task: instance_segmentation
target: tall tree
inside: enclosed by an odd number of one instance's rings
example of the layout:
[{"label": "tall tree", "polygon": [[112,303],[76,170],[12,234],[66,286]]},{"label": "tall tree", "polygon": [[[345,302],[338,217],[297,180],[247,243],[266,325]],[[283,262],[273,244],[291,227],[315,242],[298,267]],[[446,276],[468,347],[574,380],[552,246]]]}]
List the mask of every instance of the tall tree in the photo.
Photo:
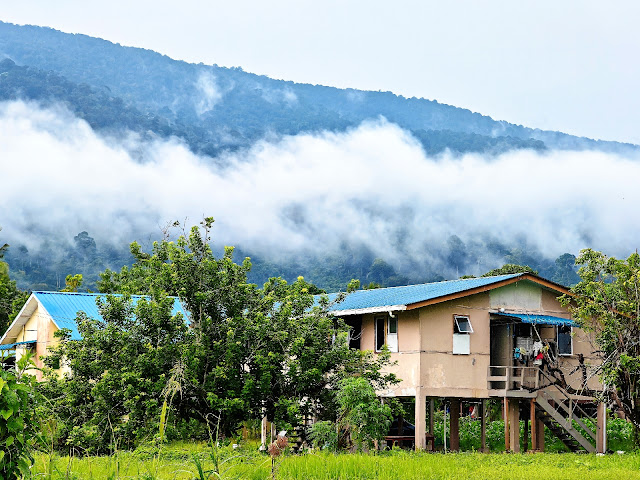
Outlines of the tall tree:
[{"label": "tall tree", "polygon": [[182,361],[185,371],[182,402],[177,407],[181,415],[214,422],[227,433],[232,433],[241,421],[266,415],[273,420],[295,424],[305,415],[318,413],[333,406],[332,388],[346,375],[357,373],[380,386],[396,380],[394,376],[379,373],[387,358],[349,349],[347,339],[348,326],[327,313],[327,304],[310,293],[316,289],[301,278],[290,284],[280,279],[271,279],[261,288],[247,282],[247,274],[251,266],[249,258],[237,265],[233,260],[233,248],[227,247],[222,258],[216,258],[210,246],[213,218],[208,218],[175,241],[164,240],[155,243],[151,253],[143,252],[137,243],[132,244],[131,251],[136,260],[131,268],[124,267],[120,272],[106,271],[101,277],[99,288],[104,292],[158,295],[162,293],[179,296],[191,313],[190,326],[191,339],[185,344]]},{"label": "tall tree", "polygon": [[564,298],[564,302],[569,305],[576,320],[585,328],[593,333],[595,341],[595,350],[599,355],[602,363],[600,368],[602,381],[607,388],[606,392],[616,407],[624,413],[634,426],[634,437],[636,444],[640,446],[640,256],[637,252],[621,260],[590,249],[584,249],[575,261],[580,266],[578,273],[581,279],[572,289],[574,296]]}]

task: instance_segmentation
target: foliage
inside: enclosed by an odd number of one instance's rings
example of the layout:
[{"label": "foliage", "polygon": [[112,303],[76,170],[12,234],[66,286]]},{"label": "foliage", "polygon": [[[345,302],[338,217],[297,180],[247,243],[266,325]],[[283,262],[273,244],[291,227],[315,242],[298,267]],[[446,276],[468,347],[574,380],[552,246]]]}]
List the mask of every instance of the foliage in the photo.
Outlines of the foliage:
[{"label": "foliage", "polygon": [[60,292],[78,292],[78,290],[81,286],[83,282],[83,278],[81,274],[74,275],[68,275],[65,279],[65,287]]},{"label": "foliage", "polygon": [[608,393],[617,409],[622,410],[634,426],[636,445],[640,446],[640,257],[638,253],[631,254],[627,259],[620,260],[591,249],[584,249],[580,254],[576,261],[581,266],[578,272],[581,280],[572,289],[573,296],[566,296],[564,300],[581,326],[593,333],[595,340],[596,351],[602,362],[600,369],[602,382],[608,387]]},{"label": "foliage", "polygon": [[16,286],[16,282],[11,280],[9,274],[9,269],[7,264],[0,261],[0,328],[1,334],[5,332],[11,322],[15,317],[28,297],[29,293],[20,291]]},{"label": "foliage", "polygon": [[39,385],[59,416],[59,437],[60,447],[66,443],[89,453],[112,451],[119,448],[131,448],[141,440],[153,436],[162,407],[163,392],[175,363],[179,363],[188,333],[184,318],[180,315],[172,316],[173,299],[160,294],[148,299],[140,298],[134,306],[129,298],[109,296],[99,304],[103,322],[80,316],[78,320],[78,328],[83,340],[67,341],[68,330],[61,330],[62,342],[46,360],[47,365],[65,364],[72,373],[60,378],[56,372],[50,372],[46,382]]},{"label": "foliage", "polygon": [[391,407],[381,402],[371,384],[364,377],[351,377],[341,381],[336,396],[338,407],[338,430],[345,430],[349,435],[357,450],[372,449],[376,441],[381,442],[389,430],[392,419]]},{"label": "foliage", "polygon": [[314,423],[309,429],[308,436],[311,446],[317,449],[326,449],[333,452],[338,450],[339,444],[339,440],[338,429],[336,423],[328,420],[322,420]]},{"label": "foliage", "polygon": [[538,274],[538,272],[534,270],[530,267],[526,265],[506,264],[501,267],[491,270],[480,276],[483,277],[496,276],[501,275],[519,273],[525,273]]},{"label": "foliage", "polygon": [[[397,381],[394,375],[382,373],[380,369],[389,364],[389,355],[351,350],[348,344],[348,327],[340,320],[327,313],[328,299],[311,295],[315,288],[301,277],[291,284],[277,278],[271,279],[261,288],[247,282],[246,275],[250,268],[248,258],[241,264],[233,263],[233,248],[227,248],[222,258],[216,258],[209,244],[213,219],[207,218],[185,236],[154,243],[152,253],[145,253],[136,242],[130,246],[136,262],[118,272],[106,271],[98,284],[103,292],[151,295],[151,300],[140,300],[134,307],[124,298],[109,298],[101,307],[104,323],[80,318],[78,328],[84,340],[64,343],[47,362],[66,362],[72,372],[62,380],[52,375],[44,388],[65,415],[63,436],[68,443],[99,451],[116,446],[130,447],[152,434],[165,402],[164,423],[170,406],[175,423],[185,425],[194,421],[214,430],[221,436],[232,436],[243,421],[264,416],[283,425],[298,425],[304,417],[331,414],[335,409],[335,392],[341,380],[357,373],[380,388]],[[169,315],[171,300],[165,295],[178,295],[191,314],[188,328],[183,319]],[[170,379],[179,384],[179,394],[169,398],[161,392]],[[181,375],[174,375],[177,364]]]},{"label": "foliage", "polygon": [[38,433],[39,421],[36,415],[37,398],[34,387],[34,379],[28,374],[28,370],[34,366],[30,355],[23,355],[16,366],[9,369],[0,369],[0,477],[7,480],[20,478],[29,474],[30,467],[33,462],[33,450],[39,437]]}]

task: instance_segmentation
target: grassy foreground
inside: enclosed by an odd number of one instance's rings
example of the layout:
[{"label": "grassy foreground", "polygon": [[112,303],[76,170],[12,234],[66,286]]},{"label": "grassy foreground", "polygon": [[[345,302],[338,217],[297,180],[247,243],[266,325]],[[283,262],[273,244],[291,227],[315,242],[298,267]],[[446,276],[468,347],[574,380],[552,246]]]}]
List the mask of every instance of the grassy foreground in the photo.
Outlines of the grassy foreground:
[{"label": "grassy foreground", "polygon": [[[286,456],[276,461],[276,478],[280,480],[370,479],[391,480],[443,479],[505,480],[558,479],[567,480],[640,479],[640,454],[598,456],[582,454],[481,454],[477,453],[435,454],[394,451],[375,455],[310,453],[297,456]],[[32,478],[88,480],[93,479],[179,480],[186,479],[271,479],[271,458],[255,451],[253,446],[235,450],[229,447],[219,448],[219,477],[213,473],[214,465],[207,444],[175,444],[165,448],[158,457],[150,451],[123,452],[107,457],[90,457],[78,458],[38,455]],[[203,471],[199,473],[198,462]]]}]

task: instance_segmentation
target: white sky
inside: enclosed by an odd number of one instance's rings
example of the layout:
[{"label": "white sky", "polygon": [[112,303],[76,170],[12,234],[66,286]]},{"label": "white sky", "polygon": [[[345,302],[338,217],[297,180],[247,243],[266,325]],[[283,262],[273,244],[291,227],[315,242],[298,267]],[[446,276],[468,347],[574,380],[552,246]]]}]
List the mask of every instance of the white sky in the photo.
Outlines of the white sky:
[{"label": "white sky", "polygon": [[150,48],[177,59],[226,66],[241,66],[247,71],[300,82],[394,92],[398,94],[434,99],[519,124],[597,138],[640,143],[640,63],[637,58],[640,50],[640,2],[622,1],[510,0],[456,1],[304,0],[171,0],[0,0],[0,21],[48,26],[67,32],[88,34],[126,45]]}]

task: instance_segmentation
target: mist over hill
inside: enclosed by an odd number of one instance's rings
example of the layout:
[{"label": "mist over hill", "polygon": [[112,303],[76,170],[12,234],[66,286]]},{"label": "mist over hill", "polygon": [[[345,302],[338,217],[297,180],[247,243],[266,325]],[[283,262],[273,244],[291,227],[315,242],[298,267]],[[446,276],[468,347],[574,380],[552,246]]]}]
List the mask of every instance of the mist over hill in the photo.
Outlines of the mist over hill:
[{"label": "mist over hill", "polygon": [[450,278],[465,274],[480,274],[503,263],[524,263],[563,284],[576,278],[569,253],[589,245],[618,255],[634,248],[639,229],[611,216],[612,209],[623,219],[640,200],[632,179],[639,177],[638,146],[588,139],[515,125],[432,100],[407,98],[387,92],[374,92],[292,83],[229,68],[176,61],[153,51],[127,47],[83,35],[72,35],[41,27],[19,26],[0,22],[0,147],[4,177],[11,179],[0,194],[2,236],[12,245],[5,257],[22,288],[57,288],[69,273],[83,273],[91,286],[103,268],[117,268],[130,260],[126,245],[136,239],[147,245],[161,234],[162,226],[176,219],[196,223],[206,214],[216,217],[215,249],[227,244],[238,245],[237,256],[251,255],[254,264],[251,280],[262,283],[270,275],[300,276],[334,291],[353,278],[390,285]]}]

